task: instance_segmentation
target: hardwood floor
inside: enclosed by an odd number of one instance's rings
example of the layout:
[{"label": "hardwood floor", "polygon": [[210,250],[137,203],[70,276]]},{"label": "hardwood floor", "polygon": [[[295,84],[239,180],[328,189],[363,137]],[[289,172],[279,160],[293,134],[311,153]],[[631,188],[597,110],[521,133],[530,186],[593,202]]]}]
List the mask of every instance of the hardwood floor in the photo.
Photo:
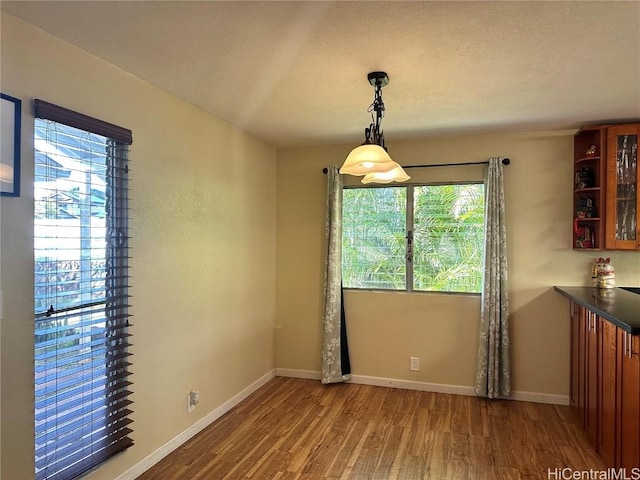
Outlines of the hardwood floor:
[{"label": "hardwood floor", "polygon": [[605,466],[589,446],[585,437],[571,421],[568,407],[512,401],[492,401],[471,397],[351,384],[321,385],[318,381],[277,377],[142,475],[138,480],[185,479],[191,480],[252,479],[314,480],[319,479],[404,479],[490,480],[547,479],[548,469],[603,470]]}]

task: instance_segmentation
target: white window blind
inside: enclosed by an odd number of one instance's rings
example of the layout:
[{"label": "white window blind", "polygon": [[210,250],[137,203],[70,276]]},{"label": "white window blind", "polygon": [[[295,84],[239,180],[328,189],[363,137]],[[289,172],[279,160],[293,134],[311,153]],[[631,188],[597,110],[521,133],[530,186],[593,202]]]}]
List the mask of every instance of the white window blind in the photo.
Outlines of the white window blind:
[{"label": "white window blind", "polygon": [[131,131],[37,100],[35,104],[34,244],[35,272],[35,449],[36,479],[67,479],[74,478],[132,445],[130,423],[129,368],[128,219],[128,145],[132,143]]}]

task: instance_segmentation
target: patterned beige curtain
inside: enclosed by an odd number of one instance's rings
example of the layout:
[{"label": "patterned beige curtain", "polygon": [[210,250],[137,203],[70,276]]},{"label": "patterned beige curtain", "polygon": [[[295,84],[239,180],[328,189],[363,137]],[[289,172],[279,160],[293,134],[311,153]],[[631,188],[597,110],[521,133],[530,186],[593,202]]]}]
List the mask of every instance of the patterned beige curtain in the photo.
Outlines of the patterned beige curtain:
[{"label": "patterned beige curtain", "polygon": [[486,227],[486,236],[484,254],[484,268],[481,317],[475,391],[477,395],[491,398],[511,396],[511,384],[509,338],[509,311],[507,287],[507,253],[503,180],[503,166],[501,158],[494,157],[489,159],[487,178],[485,183]]},{"label": "patterned beige curtain", "polygon": [[322,376],[321,380],[323,384],[342,382],[350,378],[350,368],[342,290],[342,270],[341,266],[342,254],[342,209],[343,187],[342,178],[338,171],[338,167],[333,166],[327,168],[328,188],[327,192],[326,237],[326,250],[324,289],[323,337],[322,356]]}]

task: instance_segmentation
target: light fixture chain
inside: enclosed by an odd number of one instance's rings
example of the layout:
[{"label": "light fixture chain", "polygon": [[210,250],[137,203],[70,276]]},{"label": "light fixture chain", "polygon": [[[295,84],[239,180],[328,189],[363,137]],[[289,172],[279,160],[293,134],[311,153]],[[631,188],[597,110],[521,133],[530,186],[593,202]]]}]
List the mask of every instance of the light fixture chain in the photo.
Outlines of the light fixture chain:
[{"label": "light fixture chain", "polygon": [[367,111],[371,113],[372,121],[370,128],[372,142],[386,149],[385,145],[383,132],[381,128],[382,119],[384,115],[385,108],[382,96],[382,83],[376,80],[374,96],[374,101],[369,107]]}]

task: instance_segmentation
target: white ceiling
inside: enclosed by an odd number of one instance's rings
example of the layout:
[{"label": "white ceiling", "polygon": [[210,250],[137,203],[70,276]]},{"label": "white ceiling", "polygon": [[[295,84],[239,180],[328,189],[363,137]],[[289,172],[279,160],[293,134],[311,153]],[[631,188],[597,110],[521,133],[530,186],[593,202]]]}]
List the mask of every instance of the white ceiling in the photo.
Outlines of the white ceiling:
[{"label": "white ceiling", "polygon": [[640,0],[617,2],[568,1],[444,2],[361,1],[357,2],[300,1],[288,2],[262,1],[169,1],[1,2],[1,8],[151,83],[276,146],[304,146],[360,142],[370,119],[367,108],[373,99],[373,89],[365,79],[369,71],[385,70],[391,82],[383,91],[386,108],[384,127],[387,143],[392,146],[394,140],[474,132],[543,130],[576,128],[589,122],[640,119]]}]

